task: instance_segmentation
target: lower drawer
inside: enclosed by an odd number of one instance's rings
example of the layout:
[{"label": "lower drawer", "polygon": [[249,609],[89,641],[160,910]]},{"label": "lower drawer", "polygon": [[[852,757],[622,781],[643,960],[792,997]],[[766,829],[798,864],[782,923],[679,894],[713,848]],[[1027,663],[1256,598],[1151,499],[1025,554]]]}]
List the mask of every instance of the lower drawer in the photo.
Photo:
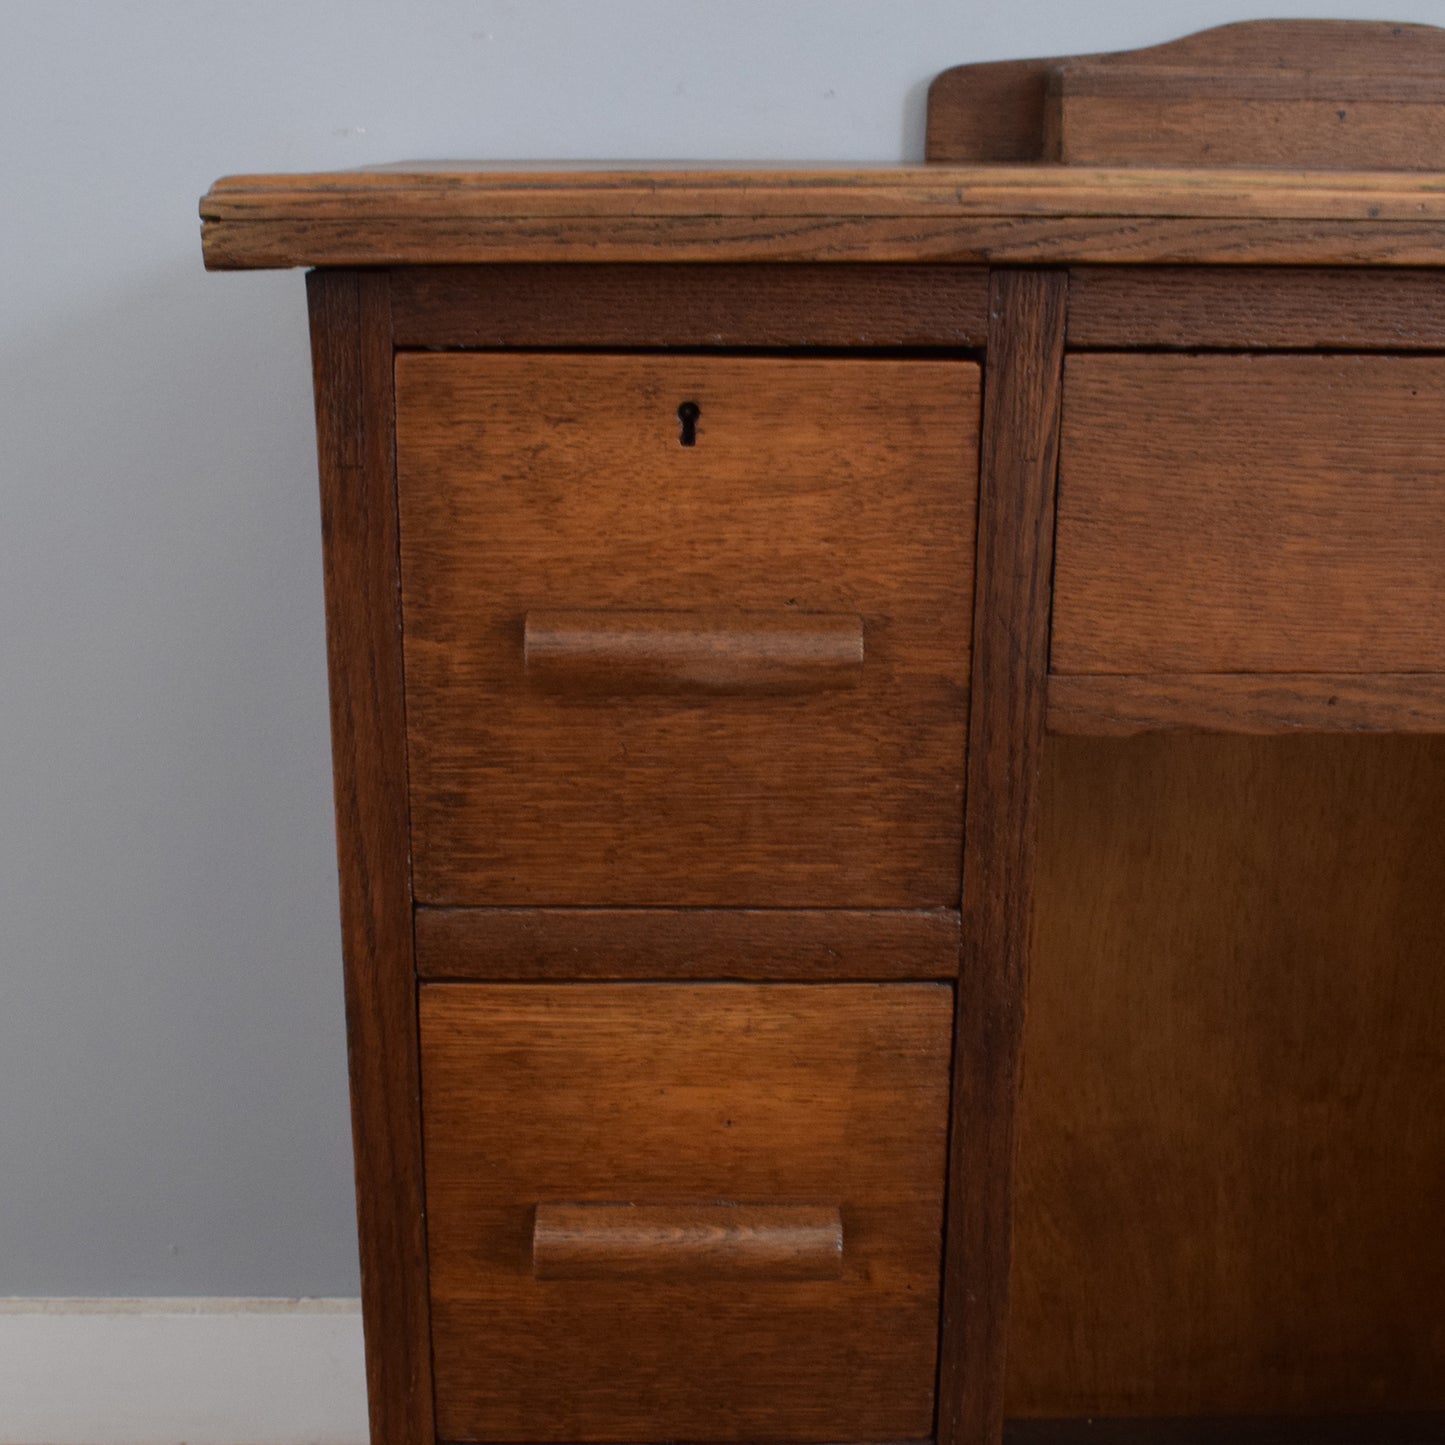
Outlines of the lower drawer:
[{"label": "lower drawer", "polygon": [[932,1434],[952,1000],[947,984],[424,985],[421,1008],[427,1211],[438,1436],[451,1441],[899,1441]]}]

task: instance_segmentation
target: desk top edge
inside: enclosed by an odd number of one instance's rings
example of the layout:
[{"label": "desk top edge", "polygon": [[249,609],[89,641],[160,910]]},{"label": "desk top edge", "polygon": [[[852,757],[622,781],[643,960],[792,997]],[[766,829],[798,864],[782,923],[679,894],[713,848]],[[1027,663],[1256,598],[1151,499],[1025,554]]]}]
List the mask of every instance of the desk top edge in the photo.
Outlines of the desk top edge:
[{"label": "desk top edge", "polygon": [[503,165],[435,161],[359,171],[223,177],[200,202],[206,260],[211,269],[266,269],[299,266],[445,264],[519,260],[938,260],[1066,263],[1117,260],[1148,262],[1231,260],[1262,263],[1445,264],[1445,172],[985,164],[720,166],[692,163],[636,168],[619,162]]}]

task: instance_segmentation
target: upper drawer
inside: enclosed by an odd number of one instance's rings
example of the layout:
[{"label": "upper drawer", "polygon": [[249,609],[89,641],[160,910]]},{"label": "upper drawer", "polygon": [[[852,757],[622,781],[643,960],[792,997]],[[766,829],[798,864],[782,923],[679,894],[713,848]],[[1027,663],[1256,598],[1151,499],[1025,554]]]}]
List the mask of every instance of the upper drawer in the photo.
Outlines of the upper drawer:
[{"label": "upper drawer", "polygon": [[[549,355],[401,354],[396,361],[398,474],[414,883],[418,901],[448,904],[922,906],[958,899],[978,441],[979,371],[971,362]],[[678,412],[696,408],[689,445]]]},{"label": "upper drawer", "polygon": [[1406,672],[1445,669],[1445,359],[1367,356],[1097,355],[1072,356],[1066,364],[1059,486],[1052,666],[1059,673]]}]

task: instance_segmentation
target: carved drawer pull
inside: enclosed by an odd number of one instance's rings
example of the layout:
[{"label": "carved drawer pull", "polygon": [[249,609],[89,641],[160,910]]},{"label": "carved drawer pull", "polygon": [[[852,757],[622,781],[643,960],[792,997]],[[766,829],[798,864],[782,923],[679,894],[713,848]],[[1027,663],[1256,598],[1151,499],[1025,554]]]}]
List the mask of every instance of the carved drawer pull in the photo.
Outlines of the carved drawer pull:
[{"label": "carved drawer pull", "polygon": [[836,1206],[719,1204],[678,1206],[617,1203],[538,1204],[534,1223],[532,1254],[534,1274],[540,1279],[629,1278],[750,1278],[770,1280],[822,1280],[842,1277],[843,1231],[840,1211]]},{"label": "carved drawer pull", "polygon": [[576,611],[530,611],[523,626],[526,673],[540,685],[556,691],[591,694],[744,693],[776,695],[856,686],[864,659],[863,620],[858,615],[788,612]]}]

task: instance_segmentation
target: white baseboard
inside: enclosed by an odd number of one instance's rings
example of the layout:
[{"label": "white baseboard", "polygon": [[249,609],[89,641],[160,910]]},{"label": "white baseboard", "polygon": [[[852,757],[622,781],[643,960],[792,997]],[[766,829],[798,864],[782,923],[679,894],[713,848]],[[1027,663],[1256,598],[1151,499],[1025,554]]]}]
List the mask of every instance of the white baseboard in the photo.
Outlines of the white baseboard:
[{"label": "white baseboard", "polygon": [[186,1299],[0,1299],[0,1445],[358,1445],[368,1439],[360,1303],[354,1300]]}]

